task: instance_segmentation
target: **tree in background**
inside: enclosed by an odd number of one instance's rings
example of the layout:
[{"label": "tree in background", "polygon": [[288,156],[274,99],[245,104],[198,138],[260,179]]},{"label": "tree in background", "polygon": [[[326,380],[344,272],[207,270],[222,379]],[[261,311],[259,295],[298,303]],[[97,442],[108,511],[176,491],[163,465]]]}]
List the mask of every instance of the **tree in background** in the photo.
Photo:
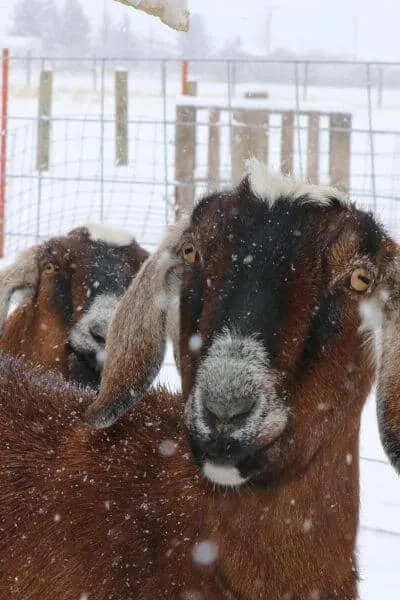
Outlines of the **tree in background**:
[{"label": "tree in background", "polygon": [[37,37],[42,40],[43,50],[47,55],[76,56],[86,56],[90,49],[90,26],[79,0],[66,0],[63,9],[59,12],[54,0],[20,0],[15,8],[10,34],[25,37]]},{"label": "tree in background", "polygon": [[90,26],[89,21],[83,10],[79,0],[66,0],[64,7],[59,20],[59,43],[62,49],[62,54],[66,56],[76,56],[83,57],[88,55],[91,46],[90,33]]},{"label": "tree in background", "polygon": [[239,56],[243,50],[243,42],[242,37],[238,35],[231,39],[227,40],[220,50],[219,54],[226,58],[235,58]]},{"label": "tree in background", "polygon": [[148,55],[148,44],[143,36],[132,30],[132,22],[130,16],[125,14],[118,23],[114,22],[106,12],[106,14],[98,33],[95,44],[95,51],[98,56],[102,56],[120,59],[133,59]]},{"label": "tree in background", "polygon": [[46,2],[42,0],[20,0],[15,7],[12,26],[10,30],[11,35],[26,37],[38,37],[42,39],[50,34],[50,30],[57,30],[58,16],[54,3],[50,1]]},{"label": "tree in background", "polygon": [[108,53],[108,56],[119,58],[133,58],[136,54],[135,50],[136,44],[135,36],[132,31],[130,19],[128,15],[124,15],[119,23],[111,23],[108,32],[108,42],[106,45]]},{"label": "tree in background", "polygon": [[13,24],[10,30],[11,35],[26,37],[41,37],[40,17],[43,7],[41,0],[22,0],[15,6],[13,18]]},{"label": "tree in background", "polygon": [[60,16],[54,0],[42,0],[42,8],[40,16],[41,26],[41,36],[45,54],[54,55],[59,53],[60,46],[59,41]]},{"label": "tree in background", "polygon": [[197,14],[192,14],[191,19],[191,23],[189,32],[179,35],[179,52],[182,58],[206,58],[210,52],[210,39],[207,33],[204,20],[202,16]]},{"label": "tree in background", "polygon": [[126,15],[124,15],[120,23],[119,28],[118,25],[115,31],[116,35],[115,44],[115,49],[116,53],[115,56],[120,57],[134,58],[137,54],[137,43],[134,35],[132,31],[130,18]]}]

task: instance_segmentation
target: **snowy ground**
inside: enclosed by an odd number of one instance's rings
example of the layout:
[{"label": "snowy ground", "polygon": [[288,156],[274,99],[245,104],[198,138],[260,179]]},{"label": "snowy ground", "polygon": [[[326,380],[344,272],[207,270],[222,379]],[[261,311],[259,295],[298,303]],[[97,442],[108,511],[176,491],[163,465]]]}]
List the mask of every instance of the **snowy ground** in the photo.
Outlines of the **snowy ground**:
[{"label": "snowy ground", "polygon": [[[40,237],[63,232],[86,221],[103,218],[106,222],[130,228],[141,242],[151,250],[158,241],[166,221],[172,217],[168,204],[173,200],[175,108],[180,78],[167,76],[165,101],[161,94],[160,71],[130,75],[129,119],[130,158],[128,167],[114,166],[113,81],[111,75],[106,75],[106,93],[102,101],[101,93],[91,90],[92,80],[88,73],[65,75],[54,74],[54,96],[50,171],[39,177],[35,169],[36,123],[37,110],[36,89],[23,86],[23,72],[12,71],[11,117],[8,156],[7,203],[6,207],[7,257]],[[372,173],[375,172],[375,194],[378,214],[393,235],[400,239],[400,211],[397,204],[400,196],[400,129],[398,115],[400,92],[391,91],[385,94],[382,110],[376,107],[377,98],[372,95],[374,135],[372,141],[368,131],[369,122],[366,90],[310,88],[307,102],[297,98],[301,109],[336,110],[353,114],[351,182],[352,195],[363,206],[374,207]],[[376,600],[378,594],[385,600],[399,600],[397,574],[400,568],[400,482],[386,461],[377,433],[374,398],[372,393],[364,412],[361,441],[361,524],[358,544],[361,575],[361,600]],[[293,86],[268,86],[256,84],[235,87],[232,103],[241,104],[244,90],[268,88],[271,99],[264,107],[296,108],[296,96]],[[199,81],[199,88],[203,104],[227,104],[227,85]],[[180,387],[170,354],[159,378],[173,389]],[[198,140],[197,174],[203,174],[206,162],[206,129],[201,127]],[[228,122],[222,132],[222,178],[229,178]],[[321,138],[321,179],[326,181],[328,170],[328,135],[326,131]],[[296,173],[304,171],[305,132],[301,131],[297,139]],[[279,166],[279,135],[272,130],[269,141],[272,166]],[[374,161],[371,160],[371,141],[374,148]],[[208,116],[199,114],[200,121]]]}]

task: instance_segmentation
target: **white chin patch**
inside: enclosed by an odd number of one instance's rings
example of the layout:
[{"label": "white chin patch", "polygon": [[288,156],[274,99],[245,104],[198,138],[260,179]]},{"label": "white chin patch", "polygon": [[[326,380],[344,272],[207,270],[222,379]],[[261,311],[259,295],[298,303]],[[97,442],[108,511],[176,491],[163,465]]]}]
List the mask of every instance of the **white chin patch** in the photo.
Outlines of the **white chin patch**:
[{"label": "white chin patch", "polygon": [[229,466],[222,466],[216,465],[210,462],[206,462],[203,467],[203,473],[205,477],[213,483],[223,486],[227,486],[234,487],[244,484],[247,480],[241,476],[237,468]]},{"label": "white chin patch", "polygon": [[131,233],[123,229],[110,227],[100,223],[88,223],[83,226],[87,229],[91,241],[97,241],[104,242],[112,246],[119,246],[123,247],[129,245],[133,242],[134,238]]}]

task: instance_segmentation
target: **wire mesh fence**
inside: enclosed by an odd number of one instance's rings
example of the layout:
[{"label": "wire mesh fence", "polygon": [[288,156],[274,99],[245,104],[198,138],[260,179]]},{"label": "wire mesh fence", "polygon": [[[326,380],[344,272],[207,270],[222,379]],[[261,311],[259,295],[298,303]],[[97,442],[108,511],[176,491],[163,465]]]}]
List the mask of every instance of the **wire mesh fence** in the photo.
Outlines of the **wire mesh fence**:
[{"label": "wire mesh fence", "polygon": [[[90,219],[130,228],[142,243],[151,249],[157,242],[166,222],[174,218],[176,175],[176,124],[177,106],[191,104],[196,107],[195,125],[197,130],[193,179],[183,185],[194,187],[195,197],[209,187],[209,122],[205,109],[217,106],[223,111],[217,126],[220,140],[218,152],[220,186],[232,181],[232,142],[236,109],[266,110],[271,114],[267,126],[268,162],[272,168],[279,169],[282,163],[281,124],[274,113],[288,111],[294,114],[292,172],[303,177],[307,175],[306,163],[310,156],[309,129],[304,113],[320,113],[318,149],[319,182],[329,183],[330,137],[329,113],[346,112],[351,116],[351,131],[349,165],[349,195],[363,207],[375,209],[394,236],[400,235],[399,213],[397,206],[400,189],[400,132],[396,107],[400,98],[400,65],[376,65],[361,63],[274,62],[266,61],[190,61],[189,73],[197,85],[197,98],[181,97],[180,62],[173,60],[121,61],[102,60],[10,58],[8,137],[5,220],[6,256],[35,240],[58,233]],[[116,162],[116,109],[115,70],[126,69],[128,85],[126,122],[128,143],[128,158],[126,166]],[[53,73],[51,115],[39,115],[39,81],[44,71]],[[37,161],[39,124],[46,118],[49,123],[49,163],[47,169],[38,169]]]}]

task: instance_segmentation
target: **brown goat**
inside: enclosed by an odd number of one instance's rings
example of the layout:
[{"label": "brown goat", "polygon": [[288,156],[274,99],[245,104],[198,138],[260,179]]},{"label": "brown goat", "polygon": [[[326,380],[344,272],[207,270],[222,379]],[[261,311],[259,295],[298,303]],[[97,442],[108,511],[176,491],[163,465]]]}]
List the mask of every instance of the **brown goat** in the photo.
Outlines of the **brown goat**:
[{"label": "brown goat", "polygon": [[[33,365],[38,365],[47,370],[54,370],[73,380],[94,386],[99,386],[107,328],[118,301],[148,254],[133,238],[128,232],[96,224],[90,224],[73,230],[66,236],[52,239],[21,253],[12,265],[0,271],[0,325],[2,332],[0,339],[0,351],[21,357]],[[7,319],[7,314],[12,294],[18,290],[22,295],[22,303]]]},{"label": "brown goat", "polygon": [[[361,410],[375,374],[370,312],[379,312],[387,297],[381,291],[396,248],[371,216],[348,205],[336,191],[268,177],[254,160],[244,181],[236,189],[204,198],[194,211],[189,225],[168,234],[163,253],[150,257],[120,303],[111,323],[101,394],[87,412],[87,420],[98,429],[111,424],[135,401],[158,370],[170,311],[176,311],[175,297],[180,296],[180,366],[183,382],[183,400],[160,389],[145,395],[132,411],[111,428],[93,432],[80,423],[81,409],[95,398],[87,393],[24,372],[18,363],[0,360],[0,421],[2,445],[0,480],[0,599],[6,598],[152,600],[356,600],[357,569],[354,551],[358,519],[358,438]],[[149,296],[142,293],[145,272],[159,291],[160,276],[168,298],[149,305]],[[18,395],[18,405],[8,401]]]}]

